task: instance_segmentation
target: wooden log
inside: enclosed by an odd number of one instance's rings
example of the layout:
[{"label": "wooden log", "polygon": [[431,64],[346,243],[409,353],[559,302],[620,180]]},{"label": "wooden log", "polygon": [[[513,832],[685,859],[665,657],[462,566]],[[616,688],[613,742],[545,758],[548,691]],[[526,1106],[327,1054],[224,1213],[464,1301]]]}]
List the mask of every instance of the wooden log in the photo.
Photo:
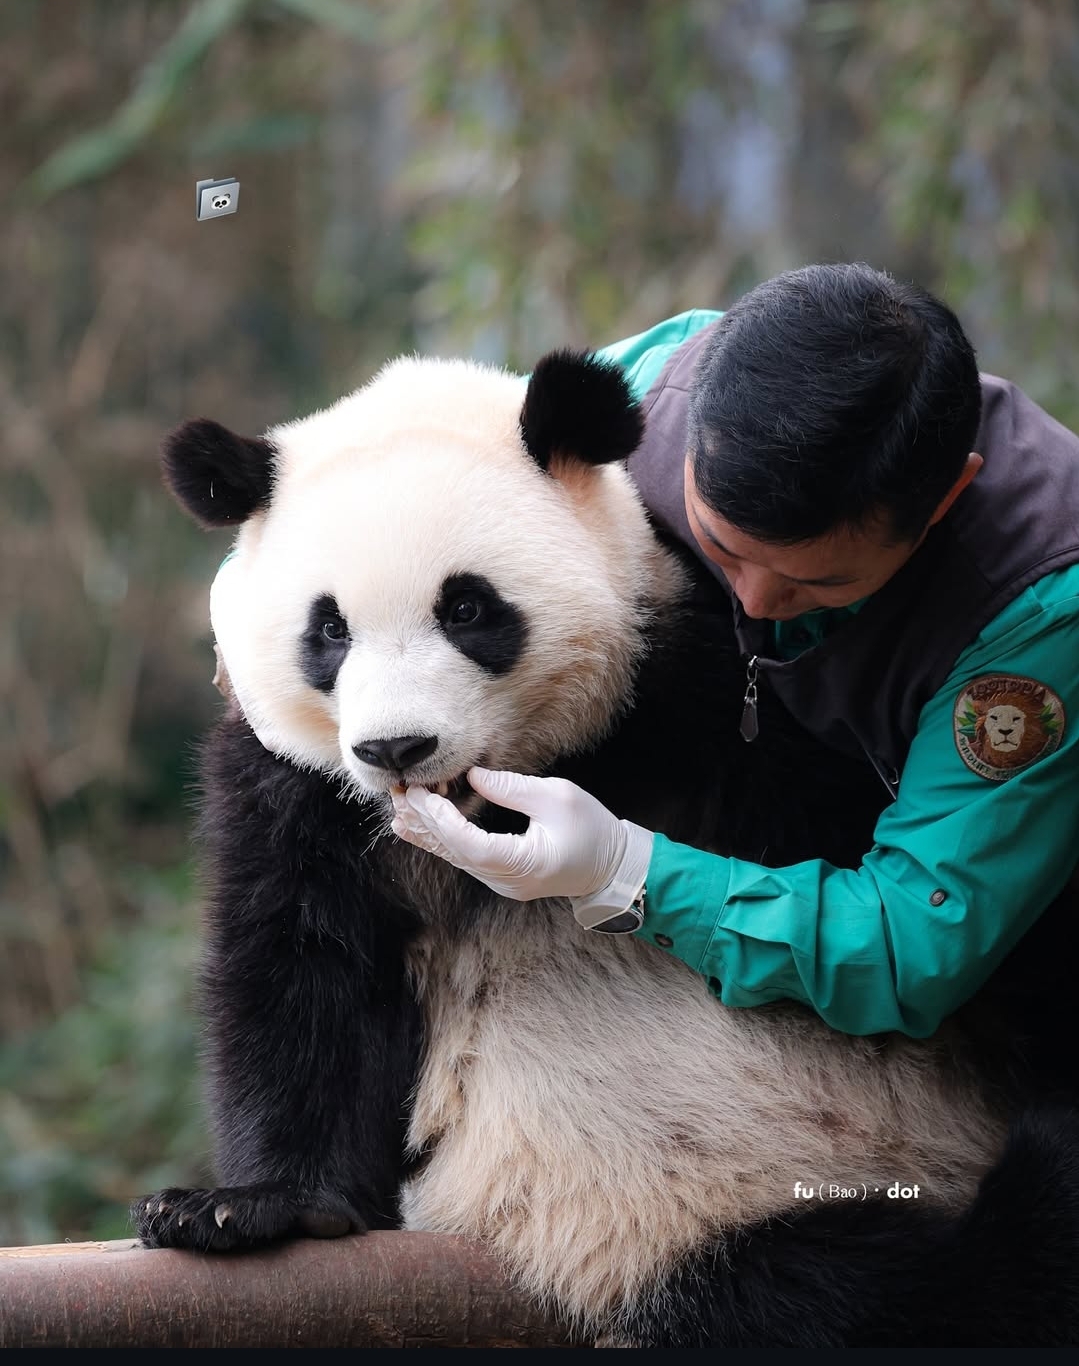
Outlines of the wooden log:
[{"label": "wooden log", "polygon": [[267,1348],[272,1347],[584,1347],[538,1311],[510,1282],[494,1258],[467,1240],[426,1233],[378,1232],[335,1240],[301,1240],[245,1254],[199,1254],[169,1250],[148,1250],[131,1240],[0,1249],[0,1348],[89,1347]]}]

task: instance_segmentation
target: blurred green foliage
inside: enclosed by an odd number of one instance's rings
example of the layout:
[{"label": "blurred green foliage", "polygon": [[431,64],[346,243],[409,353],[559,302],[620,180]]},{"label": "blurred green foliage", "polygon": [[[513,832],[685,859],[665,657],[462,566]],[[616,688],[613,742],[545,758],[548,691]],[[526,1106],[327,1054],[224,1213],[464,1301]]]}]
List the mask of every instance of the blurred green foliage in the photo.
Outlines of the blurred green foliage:
[{"label": "blurred green foliage", "polygon": [[[199,905],[188,852],[194,743],[215,715],[206,591],[228,538],[200,535],[166,500],[154,456],[162,432],[200,413],[251,433],[336,398],[401,350],[469,355],[526,368],[549,346],[603,344],[686,307],[723,306],[760,277],[815,259],[866,259],[935,288],[962,314],[987,368],[1012,377],[1070,426],[1079,426],[1074,344],[1079,331],[1079,10],[1061,0],[634,0],[533,0],[10,0],[0,10],[0,200],[0,841],[0,1243],[121,1235],[133,1194],[206,1174],[209,1147],[198,1099],[192,984]],[[239,213],[201,225],[194,220],[194,181],[228,173],[242,180]]]},{"label": "blurred green foliage", "polygon": [[[104,933],[82,977],[81,998],[55,1019],[15,1039],[0,1056],[0,1215],[19,1242],[53,1242],[61,1231],[74,1230],[84,1238],[121,1238],[130,1232],[125,1211],[132,1192],[155,1189],[180,1179],[198,1183],[210,1174],[194,1070],[194,1024],[187,994],[193,959],[193,937],[177,899],[168,899],[168,915],[153,916],[148,924]],[[155,878],[140,888],[142,908],[160,899],[165,878]]]}]

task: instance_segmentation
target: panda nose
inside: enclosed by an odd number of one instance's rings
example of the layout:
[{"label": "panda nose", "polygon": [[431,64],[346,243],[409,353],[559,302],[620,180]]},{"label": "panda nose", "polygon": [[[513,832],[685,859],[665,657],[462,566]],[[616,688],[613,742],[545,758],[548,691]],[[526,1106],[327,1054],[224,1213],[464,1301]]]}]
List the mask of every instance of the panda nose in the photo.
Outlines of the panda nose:
[{"label": "panda nose", "polygon": [[421,762],[434,752],[438,744],[438,736],[404,736],[387,739],[369,740],[353,745],[353,751],[361,761],[377,768],[397,770],[401,772]]}]

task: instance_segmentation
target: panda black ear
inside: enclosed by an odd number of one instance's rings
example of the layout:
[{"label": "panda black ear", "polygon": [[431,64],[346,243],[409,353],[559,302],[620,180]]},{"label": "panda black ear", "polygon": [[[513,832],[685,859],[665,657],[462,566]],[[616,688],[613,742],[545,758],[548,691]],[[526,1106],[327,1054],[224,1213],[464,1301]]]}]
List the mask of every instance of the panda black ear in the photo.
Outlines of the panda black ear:
[{"label": "panda black ear", "polygon": [[520,428],[525,447],[541,468],[547,470],[553,457],[560,455],[575,458],[587,464],[600,465],[628,457],[640,443],[644,430],[644,419],[619,366],[598,360],[589,352],[556,351],[543,356],[533,370],[520,417]]},{"label": "panda black ear", "polygon": [[269,505],[276,451],[267,440],[242,437],[209,419],[195,419],[184,423],[166,436],[162,443],[161,458],[164,481],[177,500],[204,528],[215,528],[236,525],[245,521],[256,511]]}]

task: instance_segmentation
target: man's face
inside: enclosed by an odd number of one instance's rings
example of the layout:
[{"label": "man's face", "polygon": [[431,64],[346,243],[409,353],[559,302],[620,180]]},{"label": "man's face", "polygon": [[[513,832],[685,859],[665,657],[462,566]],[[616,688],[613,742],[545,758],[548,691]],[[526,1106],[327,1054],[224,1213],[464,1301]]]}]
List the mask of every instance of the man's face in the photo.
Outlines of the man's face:
[{"label": "man's face", "polygon": [[904,565],[921,542],[889,544],[885,534],[856,533],[846,530],[795,546],[778,546],[754,539],[735,528],[703,503],[697,494],[688,458],[685,464],[685,499],[690,529],[707,557],[721,569],[748,617],[784,621],[818,608],[847,606],[877,591]]}]

